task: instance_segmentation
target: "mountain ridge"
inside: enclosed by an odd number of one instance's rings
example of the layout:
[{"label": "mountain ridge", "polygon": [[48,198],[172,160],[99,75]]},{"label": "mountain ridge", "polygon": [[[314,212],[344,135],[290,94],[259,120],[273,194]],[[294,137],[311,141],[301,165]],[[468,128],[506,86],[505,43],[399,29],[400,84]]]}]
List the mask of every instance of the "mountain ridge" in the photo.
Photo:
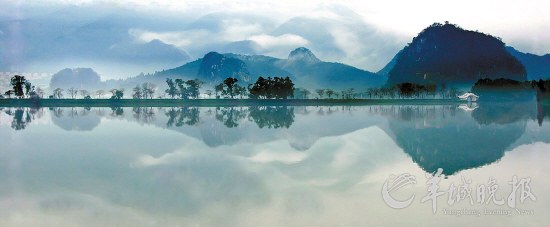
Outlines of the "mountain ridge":
[{"label": "mountain ridge", "polygon": [[178,67],[158,72],[152,75],[154,77],[171,78],[179,78],[192,79],[197,78],[206,82],[211,85],[219,82],[228,77],[234,77],[238,79],[245,85],[252,83],[260,76],[269,77],[290,77],[299,87],[310,88],[327,88],[340,89],[357,88],[355,89],[379,86],[385,82],[383,77],[371,72],[340,63],[326,62],[319,59],[308,49],[303,46],[291,51],[287,59],[281,59],[269,56],[261,55],[249,55],[228,53],[222,54],[215,52],[209,52],[204,57]]}]

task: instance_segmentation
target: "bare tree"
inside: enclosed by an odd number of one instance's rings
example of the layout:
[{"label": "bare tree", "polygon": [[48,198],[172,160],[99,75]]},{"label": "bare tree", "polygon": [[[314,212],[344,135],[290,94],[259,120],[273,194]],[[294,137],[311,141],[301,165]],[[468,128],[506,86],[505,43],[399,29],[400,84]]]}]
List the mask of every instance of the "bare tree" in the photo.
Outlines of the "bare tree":
[{"label": "bare tree", "polygon": [[74,99],[77,95],[78,94],[78,90],[77,90],[74,88],[69,88],[67,91],[68,93],[71,97],[72,98]]},{"label": "bare tree", "polygon": [[154,94],[155,93],[157,88],[156,85],[155,85],[151,83],[146,82],[142,84],[142,92],[141,92],[144,99],[147,99],[149,97],[151,99],[153,98]]},{"label": "bare tree", "polygon": [[95,93],[98,98],[103,98],[104,94],[105,96],[105,91],[103,90],[97,90],[96,93]]},{"label": "bare tree", "polygon": [[43,98],[44,94],[45,93],[43,89],[39,87],[36,87],[36,94],[41,98]]},{"label": "bare tree", "polygon": [[81,96],[84,98],[89,97],[90,96],[90,92],[87,90],[81,90],[79,91]]},{"label": "bare tree", "polygon": [[318,97],[322,99],[325,93],[325,89],[316,89],[316,93],[320,96]]},{"label": "bare tree", "polygon": [[59,99],[63,98],[63,89],[59,88],[57,88],[53,90],[53,98],[55,98]]}]

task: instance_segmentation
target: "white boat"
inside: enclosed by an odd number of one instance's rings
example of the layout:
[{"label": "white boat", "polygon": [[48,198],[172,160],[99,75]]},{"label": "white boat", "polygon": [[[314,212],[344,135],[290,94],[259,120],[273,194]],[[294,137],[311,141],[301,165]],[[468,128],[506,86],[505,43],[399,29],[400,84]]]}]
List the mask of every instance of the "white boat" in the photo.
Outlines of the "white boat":
[{"label": "white boat", "polygon": [[467,92],[462,95],[458,96],[457,97],[462,100],[472,102],[476,102],[478,100],[479,96],[478,96],[473,93]]}]

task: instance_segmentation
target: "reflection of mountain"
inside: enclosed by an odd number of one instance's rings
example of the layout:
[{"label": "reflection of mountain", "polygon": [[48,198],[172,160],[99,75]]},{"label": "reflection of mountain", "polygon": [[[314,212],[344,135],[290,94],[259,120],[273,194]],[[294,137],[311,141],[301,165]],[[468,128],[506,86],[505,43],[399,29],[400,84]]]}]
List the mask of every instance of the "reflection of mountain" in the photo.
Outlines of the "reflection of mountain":
[{"label": "reflection of mountain", "polygon": [[[511,105],[501,103],[493,105],[483,104],[473,110],[464,110],[454,105],[402,105],[347,107],[243,107],[191,108],[187,107],[169,108],[115,108],[105,117],[132,120],[146,124],[179,132],[199,140],[211,148],[241,144],[261,144],[284,140],[297,151],[308,152],[320,138],[346,135],[356,131],[374,126],[381,128],[424,170],[432,172],[440,167],[444,168],[446,174],[452,174],[465,169],[477,167],[492,163],[500,159],[506,150],[510,150],[522,144],[514,142],[524,134],[527,120],[536,120],[536,114],[534,103],[515,103]],[[53,123],[67,130],[89,130],[99,123],[99,115],[95,118],[89,116],[87,109],[58,108],[51,111]]]},{"label": "reflection of mountain", "polygon": [[[498,119],[521,119],[523,113],[515,111],[502,112],[498,115],[475,114],[479,111],[484,111],[483,106],[473,111],[472,115],[479,117],[475,120],[467,112],[458,110],[456,106],[409,106],[400,110],[400,118],[389,121],[389,129],[394,135],[396,143],[423,169],[428,172],[434,172],[439,168],[443,168],[445,174],[450,175],[465,169],[474,168],[492,163],[500,159],[504,153],[525,131],[526,121],[500,120]],[[485,118],[485,116],[496,119],[499,124],[486,124],[493,121]],[[480,126],[479,122],[485,123]],[[519,116],[508,116],[518,114]]]},{"label": "reflection of mountain", "polygon": [[93,113],[91,113],[89,109],[81,108],[51,108],[51,118],[53,123],[59,127],[65,130],[70,131],[91,131],[100,124],[101,117]]},{"label": "reflection of mountain", "polygon": [[472,113],[472,117],[481,125],[498,124],[507,124],[517,122],[523,120],[532,120],[536,119],[537,110],[537,106],[536,102],[515,102],[513,103],[502,103],[482,104]]}]

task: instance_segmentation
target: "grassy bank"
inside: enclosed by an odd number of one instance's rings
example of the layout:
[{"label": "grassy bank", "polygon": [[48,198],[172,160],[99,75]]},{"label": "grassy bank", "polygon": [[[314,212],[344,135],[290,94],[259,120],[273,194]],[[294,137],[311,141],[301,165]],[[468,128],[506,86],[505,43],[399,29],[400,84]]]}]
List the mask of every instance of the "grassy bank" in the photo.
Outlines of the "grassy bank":
[{"label": "grassy bank", "polygon": [[464,103],[463,101],[446,99],[289,99],[285,100],[265,99],[203,99],[192,100],[172,99],[123,99],[119,100],[101,99],[93,99],[89,100],[83,99],[42,99],[38,100],[22,99],[0,99],[0,107],[93,107],[126,106],[131,107],[136,106],[159,107],[189,106],[198,107],[236,106],[325,106],[354,105],[358,106],[365,105],[392,105],[396,104],[417,105],[450,104]]}]

